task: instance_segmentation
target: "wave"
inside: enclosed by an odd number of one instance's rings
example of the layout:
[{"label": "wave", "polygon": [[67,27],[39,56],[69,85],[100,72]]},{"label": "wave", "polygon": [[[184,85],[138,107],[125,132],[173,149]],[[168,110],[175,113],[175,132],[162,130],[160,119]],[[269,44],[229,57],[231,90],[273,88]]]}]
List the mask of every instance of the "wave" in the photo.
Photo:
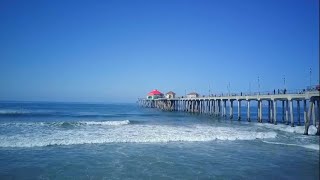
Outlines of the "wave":
[{"label": "wave", "polygon": [[98,112],[66,112],[62,111],[42,110],[29,110],[19,109],[21,110],[15,109],[0,109],[0,118],[1,116],[10,117],[37,117],[73,117],[77,118],[77,117],[81,118],[85,118],[106,117],[110,117],[108,118],[115,117],[122,117],[141,116],[145,116],[149,117],[150,116],[159,116],[161,115],[153,114],[133,113],[114,113],[110,114]]},{"label": "wave", "polygon": [[40,126],[53,126],[68,127],[72,127],[86,125],[93,125],[108,126],[112,126],[127,125],[131,123],[129,120],[124,120],[120,121],[83,121],[71,122],[73,121],[67,122],[14,122],[0,123],[0,127],[3,126],[7,127],[14,126],[35,126],[33,127]]},{"label": "wave", "polygon": [[320,144],[305,144],[307,145],[298,144],[282,143],[278,142],[262,141],[262,142],[270,144],[282,145],[291,146],[297,146],[305,148],[314,150],[318,150],[318,151],[320,150],[319,145]]},{"label": "wave", "polygon": [[96,122],[98,121],[93,121],[81,122],[81,124],[92,125],[105,125],[112,126],[125,125],[130,124],[130,121],[128,120],[125,120],[121,121],[102,121]]},{"label": "wave", "polygon": [[[305,129],[305,127],[303,126],[299,126],[291,127],[290,125],[278,124],[277,125],[265,123],[261,124],[262,123],[254,123],[258,126],[260,126],[275,130],[276,130],[292,133],[303,134]],[[309,128],[309,134],[314,134],[312,135],[316,134],[317,130],[318,129],[314,126],[312,124]]]},{"label": "wave", "polygon": [[0,115],[21,115],[28,114],[31,112],[24,110],[14,110],[9,109],[5,110],[0,110]]},{"label": "wave", "polygon": [[[157,143],[180,142],[199,142],[219,140],[227,141],[242,140],[268,139],[277,137],[277,133],[273,132],[262,132],[242,130],[240,129],[228,127],[217,127],[205,125],[181,126],[158,125],[142,124],[135,124],[137,125],[125,126],[117,126],[113,128],[99,128],[96,126],[88,126],[88,128],[69,129],[66,131],[54,129],[44,131],[39,128],[39,131],[32,130],[26,133],[10,135],[0,135],[0,147],[39,147],[57,145],[95,144],[108,143]],[[129,121],[122,121],[123,125]]]}]

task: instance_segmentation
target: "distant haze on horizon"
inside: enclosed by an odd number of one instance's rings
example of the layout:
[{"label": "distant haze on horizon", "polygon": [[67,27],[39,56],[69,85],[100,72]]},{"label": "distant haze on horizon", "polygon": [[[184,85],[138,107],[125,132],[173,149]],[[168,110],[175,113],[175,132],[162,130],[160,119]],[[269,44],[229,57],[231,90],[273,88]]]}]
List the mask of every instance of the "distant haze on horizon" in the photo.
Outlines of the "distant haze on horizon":
[{"label": "distant haze on horizon", "polygon": [[302,89],[310,84],[310,68],[312,68],[311,80],[313,85],[319,84],[319,0],[245,0],[241,1],[235,0],[216,1],[206,0],[175,0],[153,1],[142,0],[132,1],[95,1],[74,0],[66,1],[21,1],[1,0],[0,5],[0,101],[57,101],[90,102],[134,102],[138,97],[142,97],[155,88],[164,93],[174,91],[179,96],[192,91],[207,95],[210,87],[211,93],[226,93],[230,82],[230,92],[248,92],[251,85],[251,92],[258,91],[258,76],[261,91],[285,88],[290,89]]}]

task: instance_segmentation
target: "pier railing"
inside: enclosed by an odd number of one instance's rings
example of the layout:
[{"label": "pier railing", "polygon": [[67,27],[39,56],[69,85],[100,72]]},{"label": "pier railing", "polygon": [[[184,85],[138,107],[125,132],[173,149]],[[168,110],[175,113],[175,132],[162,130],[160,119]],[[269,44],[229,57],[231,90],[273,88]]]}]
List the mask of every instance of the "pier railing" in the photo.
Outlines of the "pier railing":
[{"label": "pier railing", "polygon": [[[320,91],[320,85],[315,85],[311,86],[306,87],[308,88],[302,89],[289,89],[291,90],[283,89],[275,89],[271,91],[250,92],[237,92],[223,93],[219,93],[207,95],[203,95],[202,97],[223,97],[242,96],[247,96],[266,95],[270,95],[289,94],[303,94],[312,91]],[[179,97],[182,98],[183,96]]]},{"label": "pier railing", "polygon": [[[291,94],[304,94],[310,92],[319,91],[320,94],[320,85],[313,85],[311,86],[307,86],[307,88],[303,89],[288,89],[290,90],[284,89],[276,89],[269,91],[251,92],[238,92],[222,93],[218,93],[207,95],[203,95],[199,97],[224,97],[243,96],[251,96],[268,95],[272,95]],[[186,96],[178,96],[175,98],[179,99],[182,98],[186,98]],[[146,98],[139,98],[141,100]],[[167,98],[162,98],[165,99]]]},{"label": "pier railing", "polygon": [[[267,95],[273,95],[290,94],[304,94],[309,92],[314,91],[317,89],[315,88],[307,90],[306,89],[302,89],[284,90],[265,91],[257,92],[249,92],[231,93],[220,93],[207,95],[203,95],[200,97],[225,97],[242,96],[250,96]],[[178,96],[180,97],[175,97],[178,98],[185,98],[185,96]]]}]

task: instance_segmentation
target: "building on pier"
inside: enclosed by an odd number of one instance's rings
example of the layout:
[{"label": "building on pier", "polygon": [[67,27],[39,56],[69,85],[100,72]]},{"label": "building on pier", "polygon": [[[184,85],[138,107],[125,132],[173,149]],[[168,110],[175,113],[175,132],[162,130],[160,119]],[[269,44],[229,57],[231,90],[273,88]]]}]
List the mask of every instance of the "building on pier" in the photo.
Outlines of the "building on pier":
[{"label": "building on pier", "polygon": [[190,92],[192,93],[187,94],[187,98],[198,98],[199,96],[199,94],[195,92]]},{"label": "building on pier", "polygon": [[154,99],[163,98],[164,97],[163,93],[162,93],[156,89],[148,93],[147,98],[148,99],[153,100]]},{"label": "building on pier", "polygon": [[166,93],[166,98],[169,99],[175,98],[176,93],[172,92],[174,91],[170,91]]}]

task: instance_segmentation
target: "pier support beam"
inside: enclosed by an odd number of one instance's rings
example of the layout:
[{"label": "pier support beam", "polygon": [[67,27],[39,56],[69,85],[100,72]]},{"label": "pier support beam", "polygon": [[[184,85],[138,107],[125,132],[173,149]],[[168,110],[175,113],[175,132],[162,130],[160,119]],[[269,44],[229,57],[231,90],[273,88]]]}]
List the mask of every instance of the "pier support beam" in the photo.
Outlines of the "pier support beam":
[{"label": "pier support beam", "polygon": [[304,112],[304,123],[308,122],[307,121],[307,105],[306,100],[303,100]]},{"label": "pier support beam", "polygon": [[221,100],[218,100],[218,116],[222,115],[221,114]]},{"label": "pier support beam", "polygon": [[188,99],[186,102],[186,112],[189,112],[190,105],[190,101]]},{"label": "pier support beam", "polygon": [[316,118],[315,105],[315,99],[313,102],[312,113],[312,115],[313,125],[316,126]]},{"label": "pier support beam", "polygon": [[233,119],[233,100],[230,100],[230,109],[229,107],[230,111],[230,119]]},{"label": "pier support beam", "polygon": [[209,100],[209,115],[213,114],[212,113],[212,100]]},{"label": "pier support beam", "polygon": [[210,100],[210,115],[214,114],[213,113],[213,100]]},{"label": "pier support beam", "polygon": [[241,119],[241,100],[238,100],[238,121],[242,120]]},{"label": "pier support beam", "polygon": [[[317,112],[316,116],[316,120],[318,120],[318,127],[320,127],[320,106],[319,108],[320,102],[319,101],[320,99],[317,99],[317,103],[314,105],[317,105],[317,109],[316,107]],[[319,128],[318,129],[319,131]]]},{"label": "pier support beam", "polygon": [[282,100],[282,121],[284,124],[285,120],[285,101]]},{"label": "pier support beam", "polygon": [[272,101],[270,101],[270,123],[273,123],[274,121],[274,107],[273,109],[274,105]]},{"label": "pier support beam", "polygon": [[184,103],[184,111],[187,112],[188,108],[188,101],[185,100]]},{"label": "pier support beam", "polygon": [[218,100],[218,116],[221,116],[221,100]]},{"label": "pier support beam", "polygon": [[318,122],[318,126],[316,135],[318,135],[319,137],[320,133],[320,118],[319,120],[320,116],[320,106],[319,108],[320,103],[319,100],[320,100],[318,97],[317,102],[317,107],[318,113],[317,118]]},{"label": "pier support beam", "polygon": [[286,119],[286,125],[290,124],[289,123],[289,104],[288,106],[289,103],[287,99],[286,102],[286,108],[285,106],[286,113],[285,111]]},{"label": "pier support beam", "polygon": [[305,124],[305,128],[304,135],[308,135],[308,131],[310,124],[310,120],[312,111],[314,104],[312,100],[310,98],[309,107],[309,108]]},{"label": "pier support beam", "polygon": [[205,114],[209,114],[209,108],[210,108],[209,104],[209,100],[205,100],[206,107]]},{"label": "pier support beam", "polygon": [[257,121],[258,119],[258,122],[262,123],[262,100],[258,100],[258,114],[257,117],[258,115]]},{"label": "pier support beam", "polygon": [[227,101],[225,100],[223,100],[223,114],[224,112],[223,116],[226,117],[227,112],[226,111],[226,107]]},{"label": "pier support beam", "polygon": [[214,100],[213,107],[213,115],[216,116],[217,110],[217,100]]},{"label": "pier support beam", "polygon": [[260,122],[260,100],[258,100],[257,103],[257,122]]},{"label": "pier support beam", "polygon": [[195,111],[193,112],[197,113],[200,113],[201,103],[201,102],[202,101],[198,100],[193,101],[195,102]]},{"label": "pier support beam", "polygon": [[297,111],[298,115],[297,113],[298,117],[298,126],[302,125],[301,124],[300,119],[300,100],[297,100]]},{"label": "pier support beam", "polygon": [[294,127],[294,123],[293,114],[293,100],[288,101],[290,102],[290,117],[291,123],[291,127]]},{"label": "pier support beam", "polygon": [[199,114],[203,114],[205,110],[205,101],[203,100],[199,100]]},{"label": "pier support beam", "polygon": [[217,100],[213,100],[213,115],[216,116],[217,114]]},{"label": "pier support beam", "polygon": [[250,100],[248,100],[247,103],[247,121],[250,122]]},{"label": "pier support beam", "polygon": [[260,100],[260,111],[259,115],[260,119],[260,123],[262,123],[263,116],[262,111],[263,113],[263,109],[262,100]]},{"label": "pier support beam", "polygon": [[209,116],[210,112],[210,100],[208,100],[210,99],[206,100],[207,106],[207,110],[206,112]]},{"label": "pier support beam", "polygon": [[189,101],[185,101],[185,112],[188,112],[189,106]]},{"label": "pier support beam", "polygon": [[212,115],[215,116],[216,108],[215,110],[216,107],[216,103],[215,105],[216,101],[217,100],[212,100]]},{"label": "pier support beam", "polygon": [[274,105],[272,101],[270,101],[271,107],[271,123],[275,122],[274,121]]},{"label": "pier support beam", "polygon": [[268,101],[268,122],[271,123],[271,104],[269,100]]},{"label": "pier support beam", "polygon": [[202,110],[200,112],[203,114],[207,113],[206,112],[207,107],[206,100],[202,100],[201,103]]},{"label": "pier support beam", "polygon": [[273,122],[276,126],[277,124],[277,101],[275,100],[273,100],[273,113],[274,113],[273,118]]}]

